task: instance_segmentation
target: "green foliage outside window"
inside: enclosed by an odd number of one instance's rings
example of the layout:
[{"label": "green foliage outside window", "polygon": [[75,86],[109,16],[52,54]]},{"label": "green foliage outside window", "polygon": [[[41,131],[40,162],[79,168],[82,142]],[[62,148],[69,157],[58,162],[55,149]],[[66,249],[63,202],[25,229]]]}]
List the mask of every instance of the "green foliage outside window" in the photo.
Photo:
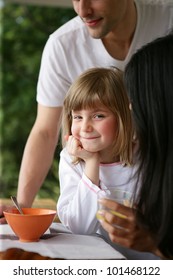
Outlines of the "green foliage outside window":
[{"label": "green foliage outside window", "polygon": [[[1,136],[0,142],[1,148],[1,157],[0,162],[1,166],[0,183],[0,198],[7,198],[11,195],[16,193],[18,181],[18,176],[22,157],[25,144],[35,119],[37,106],[36,99],[36,88],[42,52],[49,35],[59,27],[75,15],[73,9],[52,7],[10,4],[5,4],[1,9],[1,21],[2,26],[1,35],[1,67],[0,71],[1,83],[1,103],[0,114]],[[57,199],[59,193],[58,170],[58,164],[60,145],[55,154],[55,158],[47,178],[39,192],[38,196]]]}]

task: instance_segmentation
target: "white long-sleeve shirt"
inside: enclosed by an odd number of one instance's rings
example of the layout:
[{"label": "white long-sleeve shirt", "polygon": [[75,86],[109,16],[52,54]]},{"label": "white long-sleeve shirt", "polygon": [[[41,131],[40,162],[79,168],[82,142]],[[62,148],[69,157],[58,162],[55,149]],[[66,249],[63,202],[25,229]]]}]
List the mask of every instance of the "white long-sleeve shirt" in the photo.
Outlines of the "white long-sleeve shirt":
[{"label": "white long-sleeve shirt", "polygon": [[112,188],[116,188],[133,192],[136,182],[135,178],[133,176],[134,172],[134,168],[130,167],[124,167],[121,163],[105,164],[100,164],[99,173],[100,183],[99,187],[93,184],[89,178],[84,173],[84,162],[81,162],[75,165],[72,163],[72,159],[65,148],[63,149],[60,155],[59,173],[60,187],[60,196],[57,205],[57,210],[60,221],[72,232],[78,234],[85,234],[87,235],[96,233],[100,234],[115,248],[123,254],[129,259],[158,259],[153,254],[147,253],[143,253],[128,249],[111,242],[106,231],[102,227],[96,217],[96,213],[98,209],[98,192],[102,191],[103,193]]},{"label": "white long-sleeve shirt", "polygon": [[59,175],[60,183],[60,195],[57,208],[59,217],[62,223],[67,227],[74,233],[83,234],[90,234],[95,233],[100,231],[99,223],[96,218],[96,213],[98,209],[98,201],[97,203],[98,196],[98,192],[102,191],[103,193],[112,188],[116,188],[133,192],[134,186],[134,180],[130,178],[133,172],[133,168],[129,167],[124,167],[121,163],[105,164],[100,164],[99,171],[99,175],[100,183],[99,187],[92,182],[84,173],[84,162],[81,162],[75,165],[72,163],[72,159],[69,155],[65,148],[60,155]]}]

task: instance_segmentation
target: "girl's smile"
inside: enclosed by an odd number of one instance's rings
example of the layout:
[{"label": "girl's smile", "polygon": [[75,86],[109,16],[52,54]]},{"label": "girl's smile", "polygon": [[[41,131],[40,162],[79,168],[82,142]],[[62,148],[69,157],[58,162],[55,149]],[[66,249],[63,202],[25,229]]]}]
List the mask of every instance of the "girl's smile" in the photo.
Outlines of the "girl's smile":
[{"label": "girl's smile", "polygon": [[100,152],[101,154],[109,151],[108,155],[112,149],[114,143],[116,138],[117,132],[117,121],[115,116],[112,112],[102,105],[97,108],[80,110],[76,111],[72,111],[72,135],[81,142],[82,147],[86,150],[92,152]]}]

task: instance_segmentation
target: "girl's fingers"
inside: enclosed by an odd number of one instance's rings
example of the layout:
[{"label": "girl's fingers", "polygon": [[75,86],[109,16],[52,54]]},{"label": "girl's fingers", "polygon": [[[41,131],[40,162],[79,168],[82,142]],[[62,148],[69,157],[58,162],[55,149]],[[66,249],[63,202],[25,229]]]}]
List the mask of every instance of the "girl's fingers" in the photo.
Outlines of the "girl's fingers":
[{"label": "girl's fingers", "polygon": [[69,137],[69,135],[65,135],[64,137],[65,141],[68,141]]},{"label": "girl's fingers", "polygon": [[71,135],[68,137],[67,145],[67,149],[69,153],[70,154],[74,156],[76,156],[78,151],[78,149],[80,145],[79,146],[79,141]]}]

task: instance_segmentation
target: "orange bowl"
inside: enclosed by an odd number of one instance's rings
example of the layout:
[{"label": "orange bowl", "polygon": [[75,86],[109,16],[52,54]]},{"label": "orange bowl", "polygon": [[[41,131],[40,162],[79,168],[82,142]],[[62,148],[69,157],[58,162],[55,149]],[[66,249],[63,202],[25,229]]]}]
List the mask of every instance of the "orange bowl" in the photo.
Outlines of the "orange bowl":
[{"label": "orange bowl", "polygon": [[34,242],[39,241],[40,238],[45,232],[49,227],[53,221],[56,214],[55,210],[39,208],[22,208],[24,214],[22,216],[17,209],[12,209],[4,211],[3,212],[7,222],[18,237],[21,242]]}]

